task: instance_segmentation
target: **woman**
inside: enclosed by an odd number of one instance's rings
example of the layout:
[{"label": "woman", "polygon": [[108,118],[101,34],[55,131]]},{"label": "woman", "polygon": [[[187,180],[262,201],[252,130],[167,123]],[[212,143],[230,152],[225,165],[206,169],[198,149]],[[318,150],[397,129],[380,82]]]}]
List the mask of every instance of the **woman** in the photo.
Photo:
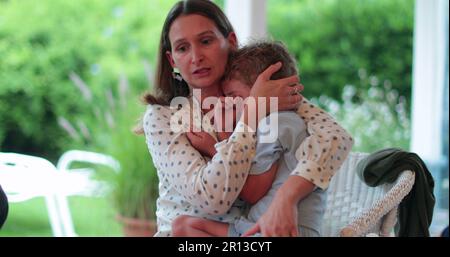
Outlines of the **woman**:
[{"label": "woman", "polygon": [[[160,179],[159,190],[160,194],[157,204],[158,232],[155,236],[171,236],[171,222],[180,215],[189,215],[224,221],[241,216],[241,210],[231,206],[240,193],[255,153],[256,138],[254,132],[258,123],[251,124],[249,117],[262,110],[255,106],[246,104],[242,115],[230,139],[218,143],[207,136],[206,132],[192,133],[174,132],[171,128],[171,118],[180,110],[167,106],[176,97],[182,96],[201,106],[204,99],[211,96],[222,96],[220,81],[224,74],[229,52],[237,47],[237,40],[233,29],[223,12],[213,2],[201,0],[178,1],[169,13],[163,27],[160,43],[155,96],[146,95],[145,100],[149,105],[143,119],[143,124],[147,143]],[[312,190],[311,181],[298,176],[292,176],[283,186],[274,202],[253,231],[261,231],[264,236],[296,236],[296,205],[299,199]],[[250,93],[250,98],[261,97],[278,97],[279,110],[287,110],[296,108],[302,99],[297,93],[303,89],[296,76],[271,81],[270,76],[280,68],[280,64],[274,64],[259,75]],[[339,135],[334,143],[349,146],[345,151],[331,146],[329,153],[336,154],[337,150],[343,161],[351,146],[348,142],[352,139],[335,122],[330,125],[330,133]],[[191,146],[190,141],[203,139],[216,146],[216,153],[211,160],[207,160]],[[308,153],[308,147],[315,147],[325,135],[315,134],[314,129],[319,125],[310,114],[301,113],[312,135],[303,151]],[[327,154],[305,155],[302,168],[309,170],[310,165],[319,170],[331,155]],[[192,89],[201,89],[199,100],[189,95]],[[316,182],[326,186],[331,176],[327,176],[327,181],[321,180]],[[174,67],[180,70],[181,77],[173,72]],[[262,118],[269,113],[265,113],[256,117]],[[330,169],[331,175],[338,167]],[[304,191],[305,185],[309,185],[308,190]],[[297,170],[296,174],[302,173]]]}]

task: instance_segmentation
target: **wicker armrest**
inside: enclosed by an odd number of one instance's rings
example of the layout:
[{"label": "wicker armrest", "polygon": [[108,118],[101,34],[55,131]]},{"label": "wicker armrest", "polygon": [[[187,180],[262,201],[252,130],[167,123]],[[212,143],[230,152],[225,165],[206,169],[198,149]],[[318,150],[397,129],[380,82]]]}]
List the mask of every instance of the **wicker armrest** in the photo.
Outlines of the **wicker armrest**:
[{"label": "wicker armrest", "polygon": [[407,170],[402,172],[395,182],[394,182],[392,187],[382,198],[378,200],[368,209],[361,212],[347,225],[340,230],[340,236],[346,237],[359,236],[363,236],[383,218],[387,214],[388,214],[384,220],[384,223],[381,227],[381,235],[386,236],[395,224],[397,207],[402,200],[411,190],[413,186],[415,178],[414,173],[411,171]]}]

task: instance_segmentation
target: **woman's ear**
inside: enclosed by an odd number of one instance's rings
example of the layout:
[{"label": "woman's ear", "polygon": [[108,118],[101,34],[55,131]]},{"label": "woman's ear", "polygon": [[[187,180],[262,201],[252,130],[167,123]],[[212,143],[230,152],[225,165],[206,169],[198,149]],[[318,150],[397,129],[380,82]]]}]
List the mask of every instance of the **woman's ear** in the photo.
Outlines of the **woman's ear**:
[{"label": "woman's ear", "polygon": [[172,55],[170,51],[166,51],[166,56],[168,60],[168,61],[170,64],[172,68],[176,68],[176,66],[173,59]]},{"label": "woman's ear", "polygon": [[238,46],[237,37],[235,32],[230,32],[227,38],[228,41],[232,49],[233,50],[237,50]]}]

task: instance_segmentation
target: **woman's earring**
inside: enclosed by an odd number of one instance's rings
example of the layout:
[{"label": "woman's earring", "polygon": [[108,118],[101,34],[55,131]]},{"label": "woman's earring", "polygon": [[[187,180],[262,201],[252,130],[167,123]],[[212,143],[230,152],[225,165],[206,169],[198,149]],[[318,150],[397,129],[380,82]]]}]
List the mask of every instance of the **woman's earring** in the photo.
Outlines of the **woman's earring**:
[{"label": "woman's earring", "polygon": [[176,80],[180,81],[180,83],[183,79],[177,68],[173,68],[172,77]]}]

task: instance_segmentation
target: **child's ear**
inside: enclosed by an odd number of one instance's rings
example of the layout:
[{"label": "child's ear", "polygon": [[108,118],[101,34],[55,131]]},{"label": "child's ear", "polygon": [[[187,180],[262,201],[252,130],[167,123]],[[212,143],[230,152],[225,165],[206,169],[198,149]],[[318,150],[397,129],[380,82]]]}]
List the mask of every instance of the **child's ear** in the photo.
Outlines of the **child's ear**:
[{"label": "child's ear", "polygon": [[238,46],[238,44],[237,37],[235,32],[230,32],[227,38],[228,41],[230,45],[232,50],[237,50]]},{"label": "child's ear", "polygon": [[166,51],[166,56],[168,60],[168,61],[170,64],[172,68],[176,68],[176,66],[173,59],[171,52],[172,51]]}]

